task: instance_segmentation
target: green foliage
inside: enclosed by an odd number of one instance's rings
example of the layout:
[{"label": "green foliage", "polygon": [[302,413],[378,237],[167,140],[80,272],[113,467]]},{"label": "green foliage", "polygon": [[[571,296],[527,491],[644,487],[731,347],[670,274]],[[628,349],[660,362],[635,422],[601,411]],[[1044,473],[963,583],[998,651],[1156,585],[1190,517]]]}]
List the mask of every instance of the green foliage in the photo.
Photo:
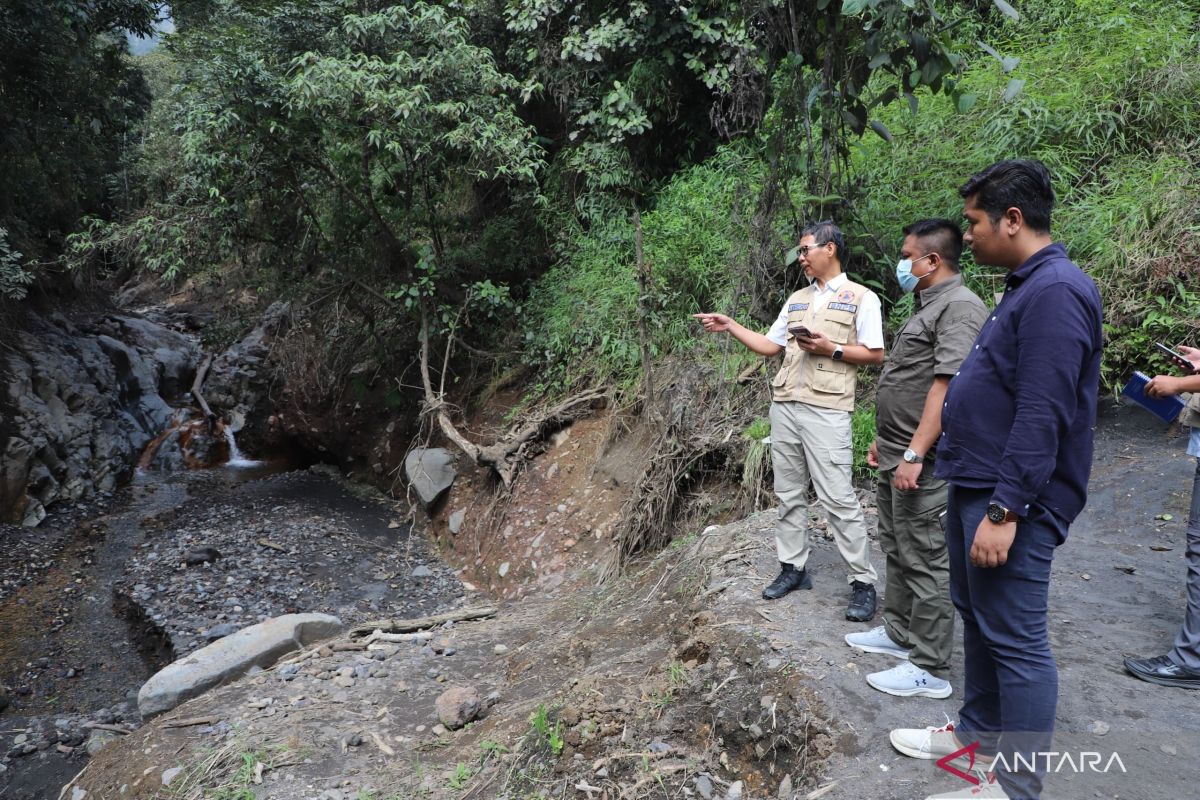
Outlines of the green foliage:
[{"label": "green foliage", "polygon": [[[738,244],[748,238],[747,225],[761,165],[747,153],[729,147],[705,164],[683,172],[658,195],[655,209],[642,214],[646,260],[650,263],[653,277],[650,326],[653,355],[660,356],[689,347],[696,336],[689,314],[727,305],[737,277],[732,265],[738,260]],[[544,386],[563,389],[590,380],[631,384],[640,373],[640,351],[636,324],[638,292],[632,223],[623,218],[595,227],[577,242],[574,251],[536,283],[531,293],[526,329],[528,358],[541,366]]]},{"label": "green foliage", "polygon": [[857,406],[852,415],[851,422],[853,458],[853,473],[855,478],[860,481],[873,480],[877,475],[876,470],[867,464],[866,457],[869,448],[876,438],[875,409],[873,404]]},{"label": "green foliage", "polygon": [[11,247],[5,245],[0,273],[0,293],[13,300],[24,294],[31,271],[18,265],[17,249],[33,260],[49,262],[58,256],[64,234],[73,229],[82,213],[108,213],[121,197],[120,183],[111,179],[120,166],[120,152],[134,124],[144,113],[149,100],[141,73],[126,60],[125,30],[148,35],[159,4],[150,0],[8,0],[0,5],[0,171],[0,227],[5,228]]},{"label": "green foliage", "polygon": [[33,282],[33,275],[24,268],[21,263],[22,254],[11,247],[7,238],[7,231],[0,226],[0,296],[14,300],[24,299],[28,286]]},{"label": "green foliage", "polygon": [[560,754],[565,744],[562,731],[562,721],[558,720],[551,724],[548,710],[544,704],[539,704],[538,708],[530,717],[529,721],[535,738],[537,742],[545,745],[556,756]]},{"label": "green foliage", "polygon": [[771,427],[769,419],[760,417],[755,419],[743,432],[743,437],[752,442],[758,441],[758,442],[770,435]]},{"label": "green foliage", "polygon": [[460,791],[466,788],[470,781],[474,773],[473,769],[462,762],[458,762],[448,781],[448,786],[451,790]]},{"label": "green foliage", "polygon": [[[1091,273],[1105,297],[1108,338],[1103,367],[1107,385],[1121,384],[1132,368],[1147,366],[1148,351],[1141,349],[1143,335],[1174,342],[1194,341],[1197,331],[1179,288],[1200,265],[1196,234],[1200,227],[1200,187],[1194,144],[1200,134],[1200,40],[1196,8],[1169,2],[1120,3],[1113,0],[1079,0],[1070,4],[1028,4],[1021,23],[1011,27],[1007,48],[1023,55],[1010,74],[999,74],[987,60],[972,65],[960,82],[977,100],[964,109],[947,98],[923,96],[916,116],[901,102],[879,111],[893,133],[892,145],[864,138],[853,155],[852,168],[860,191],[855,207],[855,239],[870,245],[875,274],[890,276],[903,225],[923,216],[959,216],[962,204],[955,188],[973,172],[1000,158],[1022,155],[1042,159],[1054,175],[1059,199],[1053,226],[1075,260]],[[974,267],[968,256],[967,279],[988,303],[999,282],[985,277],[1000,270]],[[1158,318],[1158,297],[1170,299],[1179,313]],[[1004,96],[1012,76],[1026,81],[1021,94],[1011,98]]]},{"label": "green foliage", "polygon": [[499,67],[490,50],[477,44],[461,7],[420,2],[373,7],[339,0],[258,4],[212,0],[208,17],[183,27],[170,43],[172,61],[149,136],[174,141],[174,150],[147,150],[147,157],[162,161],[144,171],[150,201],[142,210],[115,224],[94,221],[72,240],[76,262],[99,256],[129,258],[170,280],[236,261],[244,275],[262,264],[266,286],[288,293],[299,291],[298,278],[320,266],[316,279],[339,275],[397,301],[385,313],[400,316],[428,309],[444,331],[455,317],[453,305],[473,294],[475,317],[481,324],[515,312],[507,288],[512,275],[475,260],[482,252],[469,229],[477,213],[476,191],[525,210],[536,206],[541,152],[530,127],[518,116],[517,99],[527,88]]}]

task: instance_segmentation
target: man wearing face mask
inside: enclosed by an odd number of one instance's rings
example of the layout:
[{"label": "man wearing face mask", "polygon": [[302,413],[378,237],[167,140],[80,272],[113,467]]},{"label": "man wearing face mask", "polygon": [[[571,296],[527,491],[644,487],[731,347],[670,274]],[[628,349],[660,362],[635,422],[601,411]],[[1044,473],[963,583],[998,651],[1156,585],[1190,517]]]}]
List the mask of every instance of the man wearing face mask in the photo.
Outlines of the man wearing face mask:
[{"label": "man wearing face mask", "polygon": [[933,477],[935,446],[941,431],[941,412],[946,390],[987,317],[986,305],[963,284],[959,269],[963,231],[949,219],[924,219],[906,227],[895,276],[903,292],[915,292],[913,313],[899,330],[879,381],[876,397],[877,438],[868,452],[868,463],[881,470],[877,491],[880,544],[888,561],[882,627],[845,636],[846,643],[859,650],[907,659],[894,668],[867,675],[867,683],[877,690],[896,696],[949,697],[953,688],[945,678],[950,668],[954,615],[949,589],[949,564],[941,518],[947,506],[947,483]]},{"label": "man wearing face mask", "polygon": [[880,299],[866,287],[850,281],[841,268],[847,250],[841,231],[831,220],[807,225],[785,263],[799,263],[810,283],[791,294],[767,335],[747,329],[724,314],[696,314],[707,332],[728,332],[753,352],[769,357],[784,351],[783,365],[772,380],[771,445],[775,490],[779,500],[779,518],[775,535],[781,571],[762,593],[763,599],[776,600],[797,589],[811,589],[812,581],[806,566],[811,550],[808,533],[808,489],[810,480],[824,509],[839,552],[847,566],[851,595],[846,612],[847,620],[869,621],[876,612],[875,570],[870,564],[866,523],[851,480],[853,459],[851,422],[858,366],[882,363],[884,354]]}]

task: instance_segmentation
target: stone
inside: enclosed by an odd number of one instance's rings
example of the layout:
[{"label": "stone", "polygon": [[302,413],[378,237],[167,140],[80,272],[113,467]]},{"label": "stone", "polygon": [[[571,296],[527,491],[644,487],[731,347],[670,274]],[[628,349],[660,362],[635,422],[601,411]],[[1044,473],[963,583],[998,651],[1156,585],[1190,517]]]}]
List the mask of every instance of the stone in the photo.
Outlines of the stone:
[{"label": "stone", "polygon": [[449,516],[448,525],[450,531],[453,535],[457,535],[460,531],[464,522],[466,513],[465,509],[461,509],[454,512]]},{"label": "stone", "polygon": [[408,479],[423,505],[428,509],[452,484],[456,476],[453,454],[444,448],[415,448],[405,456],[405,472]]},{"label": "stone", "polygon": [[496,644],[493,649],[494,655],[503,655],[507,653],[509,649],[506,645],[502,644]]},{"label": "stone", "polygon": [[741,800],[744,792],[744,786],[742,781],[734,781],[729,787],[725,796],[727,800]]},{"label": "stone", "polygon": [[190,550],[184,554],[183,561],[188,566],[197,566],[202,564],[214,562],[221,557],[220,551],[213,547],[203,547]]},{"label": "stone", "polygon": [[73,787],[71,796],[71,800],[85,800],[89,792],[78,787]]},{"label": "stone", "polygon": [[169,786],[182,771],[183,767],[173,767],[162,772],[161,779],[162,785],[165,787]]},{"label": "stone", "polygon": [[433,576],[433,572],[427,565],[420,565],[412,570],[411,577],[416,578],[429,578]]},{"label": "stone", "polygon": [[508,573],[510,569],[510,562],[503,562],[498,569],[498,574],[500,578],[504,578]]},{"label": "stone", "polygon": [[457,730],[477,718],[482,708],[482,702],[478,693],[474,688],[466,687],[454,687],[442,693],[435,702],[435,707],[438,719],[450,730]]},{"label": "stone", "polygon": [[147,719],[162,713],[219,685],[246,674],[252,667],[265,668],[271,666],[283,655],[296,649],[341,633],[345,628],[338,618],[323,614],[287,614],[247,627],[202,648],[160,670],[143,685],[138,693],[138,708],[143,718]]},{"label": "stone", "polygon": [[712,800],[713,794],[713,785],[711,779],[705,774],[701,774],[695,778],[694,782],[697,791],[704,800]]},{"label": "stone", "polygon": [[785,775],[779,786],[777,793],[777,798],[780,800],[792,800],[793,792],[793,782],[790,774]]},{"label": "stone", "polygon": [[113,740],[118,738],[119,734],[105,730],[95,729],[91,731],[86,743],[85,749],[89,756],[94,756]]}]

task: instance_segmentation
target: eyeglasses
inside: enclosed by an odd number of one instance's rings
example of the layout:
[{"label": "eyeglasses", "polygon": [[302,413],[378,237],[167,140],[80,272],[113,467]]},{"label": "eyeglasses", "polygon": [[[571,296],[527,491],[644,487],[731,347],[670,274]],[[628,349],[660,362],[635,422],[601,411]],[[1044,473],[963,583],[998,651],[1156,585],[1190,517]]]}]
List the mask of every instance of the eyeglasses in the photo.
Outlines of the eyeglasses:
[{"label": "eyeglasses", "polygon": [[818,244],[799,246],[796,250],[798,257],[807,257],[811,251],[822,248],[829,244],[829,242],[826,242]]}]

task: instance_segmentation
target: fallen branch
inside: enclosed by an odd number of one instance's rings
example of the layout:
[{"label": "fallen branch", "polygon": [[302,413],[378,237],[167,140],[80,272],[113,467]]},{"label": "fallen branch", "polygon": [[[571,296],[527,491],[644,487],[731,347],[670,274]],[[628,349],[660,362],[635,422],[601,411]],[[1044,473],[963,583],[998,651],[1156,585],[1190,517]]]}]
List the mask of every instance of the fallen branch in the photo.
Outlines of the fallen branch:
[{"label": "fallen branch", "polygon": [[388,756],[395,756],[395,750],[386,743],[376,731],[370,731],[369,733],[379,750]]},{"label": "fallen branch", "polygon": [[458,610],[430,616],[410,619],[388,619],[364,622],[351,627],[350,636],[363,636],[378,630],[385,633],[401,633],[417,631],[441,625],[445,623],[480,619],[494,616],[497,612],[496,607],[477,607]]},{"label": "fallen branch", "polygon": [[115,725],[95,722],[90,722],[82,726],[88,729],[107,731],[123,735],[127,735],[132,732],[129,729]]},{"label": "fallen branch", "polygon": [[207,716],[203,717],[195,717],[173,720],[163,723],[161,727],[168,728],[177,728],[216,724],[221,718],[214,716]]},{"label": "fallen branch", "polygon": [[205,358],[200,367],[198,368],[190,391],[202,411],[211,431],[213,426],[217,419],[216,415],[212,411],[205,399],[201,390],[206,377],[213,360],[211,352]]}]

